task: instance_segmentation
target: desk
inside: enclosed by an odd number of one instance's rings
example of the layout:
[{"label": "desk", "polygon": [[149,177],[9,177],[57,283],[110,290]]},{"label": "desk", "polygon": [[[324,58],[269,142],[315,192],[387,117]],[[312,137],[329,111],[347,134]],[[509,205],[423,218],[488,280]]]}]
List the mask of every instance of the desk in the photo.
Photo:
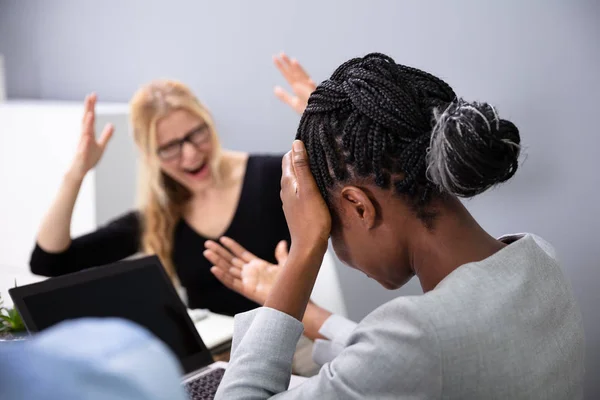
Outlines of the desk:
[{"label": "desk", "polygon": [[210,350],[214,360],[217,361],[229,362],[231,354],[231,341],[215,349]]},{"label": "desk", "polygon": [[234,326],[234,318],[232,317],[213,313],[207,310],[204,316],[195,321],[193,316],[195,311],[191,311],[190,315],[199,334],[207,348],[211,350],[216,349],[225,344],[229,343],[229,348],[233,336]]},{"label": "desk", "polygon": [[[210,351],[215,361],[229,362],[230,354],[234,327],[234,318],[227,316],[213,313],[206,310],[188,310],[190,315],[199,335],[206,346]],[[195,321],[196,312],[204,316]]]}]

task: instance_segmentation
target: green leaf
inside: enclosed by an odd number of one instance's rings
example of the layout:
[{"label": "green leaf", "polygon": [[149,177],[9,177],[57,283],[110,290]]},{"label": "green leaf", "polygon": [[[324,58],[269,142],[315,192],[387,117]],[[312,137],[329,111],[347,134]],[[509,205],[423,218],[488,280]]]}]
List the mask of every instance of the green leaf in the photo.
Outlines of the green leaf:
[{"label": "green leaf", "polygon": [[[0,293],[0,332],[8,331],[13,332],[24,331],[26,329],[21,317],[16,308],[8,308],[3,306],[3,300]],[[15,288],[17,283],[15,278]]]},{"label": "green leaf", "polygon": [[25,330],[25,327],[21,317],[16,308],[14,308],[10,311],[10,315],[12,320],[12,325],[13,331],[20,331]]},{"label": "green leaf", "polygon": [[26,329],[21,317],[17,310],[14,308],[10,309],[5,309],[7,314],[0,314],[0,329],[5,331],[7,330],[13,332],[23,331]]}]

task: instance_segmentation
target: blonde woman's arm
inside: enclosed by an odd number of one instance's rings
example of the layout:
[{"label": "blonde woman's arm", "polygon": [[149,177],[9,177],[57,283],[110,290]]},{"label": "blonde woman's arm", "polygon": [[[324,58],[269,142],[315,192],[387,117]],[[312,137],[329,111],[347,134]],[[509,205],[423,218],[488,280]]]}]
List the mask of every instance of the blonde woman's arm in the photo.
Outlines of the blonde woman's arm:
[{"label": "blonde woman's arm", "polygon": [[86,97],[81,136],[75,157],[63,180],[62,184],[55,199],[42,222],[37,238],[37,242],[31,256],[30,265],[32,273],[47,276],[55,276],[109,263],[123,259],[138,252],[141,234],[141,226],[138,213],[133,211],[119,217],[95,231],[72,240],[70,227],[73,210],[82,182],[86,175],[99,161],[113,132],[113,127],[109,123],[96,140],[94,129],[96,95],[92,94]]},{"label": "blonde woman's arm", "polygon": [[37,244],[45,251],[51,253],[58,253],[66,250],[71,242],[70,227],[73,210],[81,185],[86,174],[98,163],[114,130],[113,126],[109,124],[105,127],[99,139],[96,139],[94,129],[96,94],[86,96],[82,126],[82,132],[74,159],[69,169],[65,175],[56,197],[42,222],[37,238]]}]

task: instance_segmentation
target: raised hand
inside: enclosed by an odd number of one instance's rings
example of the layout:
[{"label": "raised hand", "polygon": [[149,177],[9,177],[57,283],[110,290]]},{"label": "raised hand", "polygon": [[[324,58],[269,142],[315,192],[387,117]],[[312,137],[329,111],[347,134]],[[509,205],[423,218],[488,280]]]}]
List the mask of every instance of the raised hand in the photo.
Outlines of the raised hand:
[{"label": "raised hand", "polygon": [[327,246],[331,228],[331,216],[326,203],[319,190],[309,167],[308,155],[304,144],[297,140],[293,142],[292,150],[285,155],[282,161],[281,196],[284,211],[291,237],[292,243],[288,258],[263,306],[278,310],[302,321],[310,299],[310,295],[313,289]]},{"label": "raised hand", "polygon": [[288,256],[287,243],[282,240],[275,249],[275,255],[278,265],[272,264],[254,255],[232,239],[223,236],[218,243],[210,240],[206,242],[204,256],[214,265],[210,270],[225,286],[262,305],[265,301],[283,266]]},{"label": "raised hand", "polygon": [[300,64],[296,59],[290,59],[284,52],[278,56],[274,56],[273,59],[275,65],[292,89],[293,95],[289,93],[279,86],[275,86],[274,93],[279,99],[290,106],[295,111],[299,114],[303,113],[307,105],[308,99],[311,93],[316,89],[316,85]]},{"label": "raised hand", "polygon": [[284,212],[292,240],[291,254],[295,254],[297,249],[299,253],[315,251],[316,257],[322,257],[326,250],[331,228],[331,216],[328,208],[318,188],[309,166],[308,154],[304,145],[301,141],[295,140],[291,151],[286,154],[282,160],[281,197]]},{"label": "raised hand", "polygon": [[82,129],[80,138],[76,153],[70,170],[78,179],[83,179],[89,170],[95,167],[102,155],[114,131],[114,126],[111,124],[106,124],[98,140],[96,139],[94,126],[95,122],[95,107],[97,98],[96,94],[91,94],[85,97],[84,106],[84,114],[82,122]]}]

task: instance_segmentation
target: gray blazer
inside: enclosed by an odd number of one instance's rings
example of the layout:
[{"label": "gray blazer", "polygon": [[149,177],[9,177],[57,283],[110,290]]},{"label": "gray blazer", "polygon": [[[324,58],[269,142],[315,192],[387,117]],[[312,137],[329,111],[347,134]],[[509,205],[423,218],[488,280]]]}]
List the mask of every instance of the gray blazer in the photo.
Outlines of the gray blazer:
[{"label": "gray blazer", "polygon": [[274,309],[262,308],[236,316],[236,324],[231,361],[217,394],[217,399],[262,399],[272,397],[290,399],[541,399],[582,399],[584,340],[580,312],[551,247],[539,237],[528,234],[510,238],[513,242],[492,256],[482,261],[463,265],[449,275],[433,290],[421,296],[400,297],[385,304],[368,315],[347,337],[335,358],[323,366],[318,375],[309,379],[300,386],[287,391],[295,345],[303,330],[302,324],[295,319]]}]

